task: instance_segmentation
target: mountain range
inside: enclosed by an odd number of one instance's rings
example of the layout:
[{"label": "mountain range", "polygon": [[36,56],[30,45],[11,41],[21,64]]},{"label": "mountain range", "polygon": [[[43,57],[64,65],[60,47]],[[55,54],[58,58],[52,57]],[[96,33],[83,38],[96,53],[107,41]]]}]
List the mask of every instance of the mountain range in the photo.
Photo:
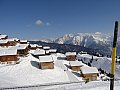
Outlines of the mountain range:
[{"label": "mountain range", "polygon": [[[70,34],[66,34],[61,37],[59,37],[55,39],[46,39],[40,40],[40,41],[48,43],[52,43],[63,44],[78,45],[83,47],[90,48],[94,49],[101,50],[109,54],[111,54],[112,46],[113,39],[113,35],[109,34],[111,33],[106,34],[98,32],[94,32],[96,33],[84,33]],[[117,54],[120,55],[120,36],[118,36],[118,41],[117,50]]]}]

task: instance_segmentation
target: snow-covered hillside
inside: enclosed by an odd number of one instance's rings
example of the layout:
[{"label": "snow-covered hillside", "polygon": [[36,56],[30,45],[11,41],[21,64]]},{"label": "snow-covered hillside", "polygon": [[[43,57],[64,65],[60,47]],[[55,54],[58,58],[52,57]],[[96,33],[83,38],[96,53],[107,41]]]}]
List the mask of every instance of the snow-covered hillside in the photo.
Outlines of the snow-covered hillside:
[{"label": "snow-covered hillside", "polygon": [[[108,74],[111,72],[111,67],[112,59],[110,58],[104,57],[100,57],[94,56],[87,54],[79,54],[78,53],[77,58],[84,63],[88,64],[88,62],[90,66],[94,66],[98,68],[99,69],[104,71],[104,75],[105,73]],[[116,66],[116,72],[115,77],[116,79],[120,79],[120,63],[117,63]],[[119,62],[119,59],[118,60]]]},{"label": "snow-covered hillside", "polygon": [[[38,65],[39,59],[36,58],[29,54],[25,57],[20,57],[20,63],[18,64],[13,65],[3,64],[0,65],[0,88],[14,88],[18,89],[18,90],[22,88],[24,90],[45,90],[66,90],[100,90],[98,89],[108,90],[109,86],[109,81],[100,81],[103,80],[99,78],[98,81],[93,81],[86,83],[82,80],[82,77],[78,77],[77,75],[73,74],[74,73],[65,66],[65,65],[69,65],[69,61],[67,61],[63,58],[65,58],[65,55],[60,53],[56,53],[51,55],[54,61],[54,69],[47,69],[45,70],[39,69]],[[94,59],[91,64],[92,66],[96,66],[97,68],[101,68],[107,72],[110,72],[110,66],[111,60],[110,58],[102,57],[98,57],[94,56]],[[83,59],[84,61],[84,63],[88,63],[92,57],[91,55],[86,54],[82,55],[78,54],[77,57],[79,59]],[[115,81],[115,89],[118,90],[119,90],[119,81]],[[119,66],[118,68],[119,64],[116,69],[117,74],[117,77],[120,77],[120,70]],[[16,87],[20,87],[21,88],[16,88]]]},{"label": "snow-covered hillside", "polygon": [[[11,86],[17,86],[32,85],[42,84],[46,83],[61,82],[68,82],[69,80],[68,76],[67,76],[66,72],[63,72],[65,71],[55,65],[55,68],[53,69],[43,70],[39,69],[38,65],[39,59],[34,58],[32,55],[27,56],[29,57],[24,57],[22,58],[21,56],[20,60],[21,62],[19,64],[6,66],[0,65],[0,87]],[[55,61],[55,56],[53,57],[54,59]]]}]

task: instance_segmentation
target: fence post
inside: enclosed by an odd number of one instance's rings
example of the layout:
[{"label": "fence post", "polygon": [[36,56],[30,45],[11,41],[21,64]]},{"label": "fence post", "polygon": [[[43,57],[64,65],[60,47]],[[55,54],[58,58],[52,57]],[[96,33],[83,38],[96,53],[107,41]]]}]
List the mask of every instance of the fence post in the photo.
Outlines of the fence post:
[{"label": "fence post", "polygon": [[115,22],[114,35],[113,43],[112,54],[112,62],[111,69],[110,82],[110,90],[114,90],[114,81],[115,69],[116,61],[115,63],[116,58],[115,60],[116,56],[116,49],[117,43],[118,29],[118,21]]}]

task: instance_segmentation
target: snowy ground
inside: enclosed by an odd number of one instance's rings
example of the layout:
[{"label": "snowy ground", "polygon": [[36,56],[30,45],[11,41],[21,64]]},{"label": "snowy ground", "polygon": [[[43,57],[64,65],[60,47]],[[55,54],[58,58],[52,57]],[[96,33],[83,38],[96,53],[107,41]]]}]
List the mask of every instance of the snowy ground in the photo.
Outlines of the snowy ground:
[{"label": "snowy ground", "polygon": [[[32,85],[47,83],[58,82],[66,82],[70,81],[67,74],[64,70],[60,68],[55,65],[54,69],[50,69],[42,70],[38,68],[38,62],[39,60],[35,58],[31,55],[27,56],[29,57],[19,58],[22,60],[20,60],[21,62],[19,64],[6,66],[0,66],[0,87],[11,86],[17,86]],[[55,57],[54,58],[55,60]]]},{"label": "snowy ground", "polygon": [[[39,59],[35,58],[30,54],[26,57],[20,57],[20,63],[15,65],[0,65],[0,88],[15,87],[29,86],[27,87],[29,88],[18,88],[16,89],[25,90],[74,90],[101,90],[99,89],[105,90],[109,90],[109,81],[104,82],[102,81],[89,82],[85,84],[85,82],[83,82],[82,78],[77,76],[78,75],[73,74],[73,72],[68,68],[64,65],[68,65],[69,63],[68,61],[64,60],[65,55],[64,54],[56,53],[58,54],[53,54],[52,57],[53,57],[55,66],[54,69],[50,69],[42,70],[38,68],[38,65]],[[120,87],[120,82],[118,81],[116,81],[115,84],[115,90],[118,90]],[[34,86],[39,85],[39,87],[28,87],[30,86]],[[91,56],[87,56],[86,58],[92,58],[91,57]],[[56,83],[58,83],[58,85],[53,85]],[[85,58],[85,57],[82,56],[81,58]],[[76,82],[78,83],[73,83]],[[67,84],[68,83],[70,84]],[[42,85],[44,86],[41,86]]]},{"label": "snowy ground", "polygon": [[[86,83],[82,82],[76,83],[62,83],[58,84],[44,85],[32,86],[28,87],[30,86],[24,87],[14,88],[12,89],[12,88],[8,90],[13,90],[13,89],[20,90],[110,90],[110,83],[107,81],[93,81]],[[115,84],[114,90],[119,90],[120,88],[120,81],[116,81]]]}]

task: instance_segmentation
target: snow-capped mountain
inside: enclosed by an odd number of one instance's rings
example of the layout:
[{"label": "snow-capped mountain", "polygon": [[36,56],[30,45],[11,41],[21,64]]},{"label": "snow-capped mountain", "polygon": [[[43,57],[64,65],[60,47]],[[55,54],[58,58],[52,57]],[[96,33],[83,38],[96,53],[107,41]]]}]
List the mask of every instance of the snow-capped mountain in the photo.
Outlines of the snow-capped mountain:
[{"label": "snow-capped mountain", "polygon": [[[67,34],[61,37],[57,38],[56,39],[47,41],[47,42],[51,43],[51,42],[61,44],[67,44],[78,45],[89,48],[103,50],[106,52],[109,52],[109,55],[111,53],[111,49],[112,45],[113,37],[111,34],[105,34],[98,32],[94,32],[96,33],[83,33],[71,34]],[[118,40],[120,41],[120,36]],[[45,41],[46,42],[45,40],[41,40],[44,42]]]},{"label": "snow-capped mountain", "polygon": [[[46,40],[48,39],[41,40],[39,41],[50,43],[66,44],[78,45],[88,48],[100,50],[107,52],[109,53],[107,54],[111,54],[112,46],[113,39],[113,35],[109,33],[105,34],[105,33],[96,32],[94,33],[84,33],[70,34],[66,34],[61,37],[59,37],[55,39],[49,40],[51,39]],[[120,36],[118,36],[118,41],[117,54],[120,55]]]},{"label": "snow-capped mountain", "polygon": [[94,43],[99,44],[110,44],[111,42],[112,36],[109,34],[103,34],[99,32],[95,32],[97,33],[85,33],[71,34],[67,34],[62,37],[58,38],[55,40],[53,41],[56,43],[63,44],[67,44],[80,45],[86,47],[87,47]]}]

